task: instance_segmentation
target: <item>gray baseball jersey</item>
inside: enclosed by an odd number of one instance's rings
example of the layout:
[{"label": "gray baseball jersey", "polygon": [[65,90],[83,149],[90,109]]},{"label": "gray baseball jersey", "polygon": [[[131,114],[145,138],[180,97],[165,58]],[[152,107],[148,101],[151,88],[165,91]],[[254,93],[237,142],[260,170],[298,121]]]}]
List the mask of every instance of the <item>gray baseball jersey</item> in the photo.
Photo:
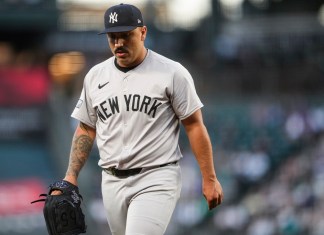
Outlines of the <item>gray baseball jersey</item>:
[{"label": "gray baseball jersey", "polygon": [[119,169],[125,169],[154,166],[178,160],[182,157],[178,144],[180,125],[180,120],[184,119],[203,106],[196,92],[193,80],[190,74],[181,64],[149,50],[145,60],[135,68],[125,73],[116,68],[114,61],[115,57],[112,57],[90,69],[84,80],[83,89],[79,100],[71,116],[96,129],[96,140],[100,155],[99,166],[105,168],[115,166]]}]

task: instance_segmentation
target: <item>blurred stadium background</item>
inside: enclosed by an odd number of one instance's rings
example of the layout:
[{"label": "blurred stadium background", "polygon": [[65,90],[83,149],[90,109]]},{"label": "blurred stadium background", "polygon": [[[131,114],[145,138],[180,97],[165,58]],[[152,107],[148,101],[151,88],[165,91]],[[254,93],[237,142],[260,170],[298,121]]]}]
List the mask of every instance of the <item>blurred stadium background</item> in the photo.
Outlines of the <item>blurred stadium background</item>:
[{"label": "blurred stadium background", "polygon": [[[209,212],[201,194],[200,176],[185,135],[181,135],[180,142],[185,157],[182,161],[183,181],[182,197],[176,209],[166,235],[324,235],[324,20],[324,1],[316,0],[140,0],[131,2],[142,8],[145,21],[149,29],[146,46],[185,65],[193,75],[199,95],[204,103],[204,118],[212,140],[217,173],[225,192],[225,202],[213,212]],[[105,36],[98,36],[97,32],[103,28],[103,13],[110,5],[120,3],[116,1],[56,0],[0,0],[0,235],[47,235],[41,204],[29,204],[45,191],[48,184],[63,177],[67,165],[71,140],[76,123],[70,116],[80,92],[84,76],[90,67],[111,56]],[[95,235],[110,234],[103,213],[100,189],[100,170],[97,165],[98,152],[95,146],[89,161],[80,176],[80,188],[84,195],[88,234]]]}]

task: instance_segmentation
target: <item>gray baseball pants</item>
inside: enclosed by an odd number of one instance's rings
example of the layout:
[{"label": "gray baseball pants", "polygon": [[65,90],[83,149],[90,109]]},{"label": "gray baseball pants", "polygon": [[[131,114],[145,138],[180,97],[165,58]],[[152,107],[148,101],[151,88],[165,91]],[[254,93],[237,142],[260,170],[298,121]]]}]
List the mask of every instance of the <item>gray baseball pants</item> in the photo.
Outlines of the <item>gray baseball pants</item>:
[{"label": "gray baseball pants", "polygon": [[169,223],[177,202],[180,196],[181,186],[181,172],[179,164],[161,167],[144,169],[138,174],[127,177],[117,177],[104,171],[102,173],[102,196],[108,222],[112,235],[163,235]]}]

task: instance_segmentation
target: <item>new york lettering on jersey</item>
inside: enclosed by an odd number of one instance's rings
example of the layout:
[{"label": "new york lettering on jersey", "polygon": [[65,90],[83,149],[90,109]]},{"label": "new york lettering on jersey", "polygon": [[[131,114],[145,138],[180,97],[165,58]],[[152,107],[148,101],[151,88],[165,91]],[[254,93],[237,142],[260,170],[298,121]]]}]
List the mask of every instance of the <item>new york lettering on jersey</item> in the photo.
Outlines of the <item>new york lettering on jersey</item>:
[{"label": "new york lettering on jersey", "polygon": [[151,97],[145,95],[133,94],[124,95],[120,102],[118,97],[119,96],[112,97],[107,99],[103,101],[97,106],[95,108],[98,118],[103,122],[110,118],[113,115],[118,114],[122,111],[119,104],[122,102],[124,103],[123,107],[127,107],[125,111],[130,112],[141,112],[153,117],[154,119],[158,108],[162,103]]}]

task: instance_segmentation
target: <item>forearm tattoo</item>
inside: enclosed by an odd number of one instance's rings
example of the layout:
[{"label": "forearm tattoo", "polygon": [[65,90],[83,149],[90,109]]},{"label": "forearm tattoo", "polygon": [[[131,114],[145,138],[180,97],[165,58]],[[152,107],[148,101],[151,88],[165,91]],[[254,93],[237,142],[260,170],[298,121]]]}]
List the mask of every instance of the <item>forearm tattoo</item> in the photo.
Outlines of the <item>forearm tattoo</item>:
[{"label": "forearm tattoo", "polygon": [[80,171],[86,162],[89,156],[93,143],[93,139],[92,139],[87,135],[82,135],[78,136],[74,136],[71,149],[69,164],[68,169],[66,173],[66,175],[74,176],[78,176]]}]

